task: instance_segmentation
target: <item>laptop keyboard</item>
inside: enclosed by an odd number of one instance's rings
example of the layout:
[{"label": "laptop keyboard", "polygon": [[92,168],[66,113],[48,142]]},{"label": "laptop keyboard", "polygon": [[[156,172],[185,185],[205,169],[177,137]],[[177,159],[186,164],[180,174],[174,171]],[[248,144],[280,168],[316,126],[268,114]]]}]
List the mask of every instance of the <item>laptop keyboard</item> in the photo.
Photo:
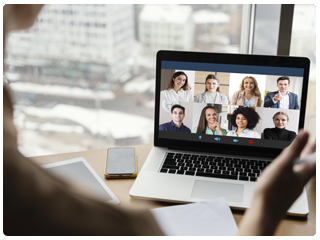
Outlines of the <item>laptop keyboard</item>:
[{"label": "laptop keyboard", "polygon": [[271,161],[256,160],[250,159],[238,158],[215,156],[197,155],[177,153],[168,152],[166,156],[163,164],[160,171],[162,173],[176,174],[185,175],[227,179],[247,181],[256,181],[261,173],[270,162]]}]

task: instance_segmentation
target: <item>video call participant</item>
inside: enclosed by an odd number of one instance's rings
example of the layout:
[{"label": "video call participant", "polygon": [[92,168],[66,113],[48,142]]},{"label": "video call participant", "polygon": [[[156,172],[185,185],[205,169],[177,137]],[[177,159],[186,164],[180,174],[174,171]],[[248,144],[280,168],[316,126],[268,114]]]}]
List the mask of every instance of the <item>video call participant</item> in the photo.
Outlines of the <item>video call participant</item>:
[{"label": "video call participant", "polygon": [[241,82],[239,91],[235,92],[232,97],[231,101],[231,105],[236,105],[248,107],[260,107],[262,104],[261,94],[258,85],[257,80],[252,76],[246,76]]},{"label": "video call participant", "polygon": [[276,108],[289,109],[295,109],[299,110],[298,99],[298,98],[297,94],[288,91],[288,90],[290,86],[290,81],[289,77],[285,76],[284,76],[277,78],[277,83],[278,91],[272,92],[270,92],[266,95],[264,103],[264,107]]},{"label": "video call participant", "polygon": [[161,98],[162,100],[171,101],[176,101],[193,102],[193,93],[191,92],[191,88],[188,83],[188,79],[187,75],[183,72],[179,71],[174,73],[168,84],[167,89],[168,90],[162,90],[161,93]]},{"label": "video call participant", "polygon": [[259,121],[260,117],[256,111],[252,108],[248,107],[243,107],[239,106],[233,113],[231,117],[231,124],[237,128],[236,130],[228,131],[227,136],[243,137],[252,138],[261,138],[261,134],[257,131],[249,130],[255,128],[257,124]]},{"label": "video call participant", "polygon": [[198,127],[195,127],[192,132],[195,133],[200,134],[219,135],[226,135],[226,130],[220,127],[220,125],[218,121],[218,113],[217,109],[213,106],[206,106],[202,110],[198,125]]},{"label": "video call participant", "polygon": [[202,93],[197,94],[195,97],[194,102],[204,103],[221,104],[228,105],[228,100],[227,96],[226,96],[221,93],[220,92],[219,83],[219,79],[216,75],[212,74],[210,74],[206,77],[205,84],[205,91]]},{"label": "video call participant", "polygon": [[264,129],[264,138],[267,139],[278,140],[289,141],[293,141],[296,137],[297,136],[295,132],[293,131],[286,130],[285,128],[289,121],[289,116],[284,112],[277,112],[273,117],[273,123],[274,121],[275,128],[268,128]]},{"label": "video call participant", "polygon": [[183,120],[185,116],[185,109],[183,106],[177,105],[173,105],[171,109],[171,113],[172,121],[170,122],[159,125],[159,130],[164,131],[185,132],[190,133],[191,133],[191,130],[183,124]]}]

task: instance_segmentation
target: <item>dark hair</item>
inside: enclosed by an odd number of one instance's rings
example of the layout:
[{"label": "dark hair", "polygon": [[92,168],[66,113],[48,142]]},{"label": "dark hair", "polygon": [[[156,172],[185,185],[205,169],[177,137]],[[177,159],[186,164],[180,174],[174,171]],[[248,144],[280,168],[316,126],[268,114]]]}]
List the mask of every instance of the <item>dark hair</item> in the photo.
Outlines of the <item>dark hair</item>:
[{"label": "dark hair", "polygon": [[206,112],[207,109],[211,109],[215,110],[216,113],[219,114],[217,109],[213,106],[211,105],[207,105],[209,106],[204,107],[202,110],[199,121],[196,134],[205,134],[206,128],[207,127]]},{"label": "dark hair", "polygon": [[191,89],[191,88],[188,83],[188,77],[184,72],[180,71],[176,72],[175,72],[169,82],[167,88],[167,90],[173,89],[174,87],[174,82],[173,80],[177,77],[181,75],[184,75],[186,77],[186,81],[182,88],[182,89],[186,91],[187,90]]},{"label": "dark hair", "polygon": [[256,111],[252,108],[251,107],[247,107],[239,106],[233,113],[230,120],[232,125],[236,127],[236,128],[238,127],[236,124],[236,118],[238,114],[242,114],[247,120],[248,121],[247,128],[252,129],[256,126],[260,119],[260,117]]},{"label": "dark hair", "polygon": [[283,77],[279,77],[277,80],[277,85],[279,81],[282,80],[288,80],[289,85],[290,84],[290,80],[289,77],[285,76],[281,76]]},{"label": "dark hair", "polygon": [[[217,81],[219,85],[220,81],[217,75],[211,74],[210,74],[206,77],[205,84],[207,83],[207,80],[212,79],[218,80]],[[215,90],[218,92],[220,92],[220,87],[219,87]],[[208,91],[206,85],[205,87],[205,91]]]},{"label": "dark hair", "polygon": [[173,111],[175,108],[179,108],[183,110],[183,113],[185,113],[185,108],[183,106],[176,104],[172,106],[171,109],[171,113],[173,113]]}]

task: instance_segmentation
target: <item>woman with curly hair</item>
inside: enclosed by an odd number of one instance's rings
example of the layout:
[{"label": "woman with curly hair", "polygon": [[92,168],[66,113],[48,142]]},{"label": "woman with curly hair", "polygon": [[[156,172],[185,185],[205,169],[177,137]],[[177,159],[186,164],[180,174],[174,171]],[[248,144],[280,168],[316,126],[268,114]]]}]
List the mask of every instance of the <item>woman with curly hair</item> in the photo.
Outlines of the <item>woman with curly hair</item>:
[{"label": "woman with curly hair", "polygon": [[231,105],[237,105],[249,107],[261,107],[262,103],[261,94],[258,85],[257,80],[252,76],[246,76],[242,81],[240,85],[240,90],[234,93],[231,100]]},{"label": "woman with curly hair", "polygon": [[198,127],[195,127],[192,132],[194,133],[201,134],[220,135],[226,135],[226,130],[220,127],[220,125],[218,121],[218,113],[217,109],[213,106],[207,105],[209,106],[204,107],[201,113],[200,119],[199,120]]},{"label": "woman with curly hair", "polygon": [[227,136],[241,137],[256,138],[261,138],[261,134],[259,132],[251,130],[252,129],[256,126],[259,121],[260,117],[256,111],[252,108],[248,107],[243,107],[239,106],[233,113],[231,117],[231,124],[237,128],[236,130],[228,131]]},{"label": "woman with curly hair", "polygon": [[191,88],[188,83],[188,77],[185,72],[179,71],[174,73],[169,82],[167,88],[167,90],[162,90],[161,93],[161,99],[167,101],[178,101],[176,102],[182,101],[189,102],[193,102],[193,94],[191,90]]}]

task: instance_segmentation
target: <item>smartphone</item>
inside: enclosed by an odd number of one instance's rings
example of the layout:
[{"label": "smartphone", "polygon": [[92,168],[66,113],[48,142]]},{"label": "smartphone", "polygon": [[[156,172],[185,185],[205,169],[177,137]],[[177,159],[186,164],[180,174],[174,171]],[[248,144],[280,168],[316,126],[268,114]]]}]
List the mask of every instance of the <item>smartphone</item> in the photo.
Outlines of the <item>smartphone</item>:
[{"label": "smartphone", "polygon": [[135,148],[131,147],[130,148],[124,147],[121,147],[117,148],[108,148],[106,152],[105,163],[105,169],[104,174],[106,178],[133,178],[137,176],[137,153]]}]

